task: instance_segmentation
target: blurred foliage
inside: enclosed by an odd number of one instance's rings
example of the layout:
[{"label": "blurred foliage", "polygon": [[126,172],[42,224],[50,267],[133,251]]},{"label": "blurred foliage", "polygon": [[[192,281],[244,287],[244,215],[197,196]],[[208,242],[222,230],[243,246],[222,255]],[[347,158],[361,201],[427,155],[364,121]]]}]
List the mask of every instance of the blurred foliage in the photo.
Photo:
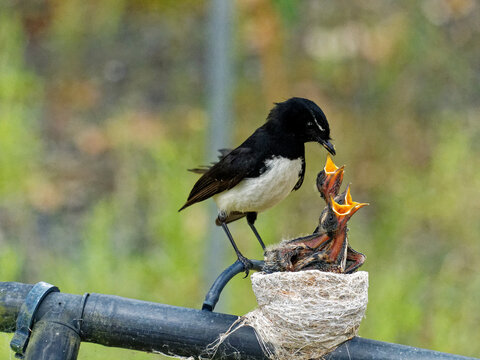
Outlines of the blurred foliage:
[{"label": "blurred foliage", "polygon": [[[47,281],[70,293],[98,292],[198,308],[208,285],[201,278],[203,264],[209,259],[203,248],[210,220],[204,203],[177,214],[196,178],[184,169],[210,161],[204,158],[207,122],[205,91],[207,1],[63,0],[21,2],[6,0],[0,5],[0,280],[30,282]],[[338,153],[335,162],[346,167],[345,183],[351,182],[354,199],[372,203],[351,221],[350,239],[352,246],[369,257],[363,268],[370,273],[370,303],[360,331],[361,336],[472,356],[480,356],[479,332],[480,273],[475,265],[480,263],[480,103],[480,8],[474,0],[370,1],[366,2],[322,1],[249,0],[236,2],[234,52],[236,83],[234,91],[235,145],[261,125],[272,103],[293,96],[309,97],[322,106],[329,119]],[[307,174],[303,188],[258,218],[258,228],[268,243],[312,231],[322,208],[322,200],[314,194],[315,175],[323,166],[325,151],[311,143],[307,147]],[[225,288],[232,295],[225,311],[241,315],[256,306],[248,280],[236,279]],[[155,355],[82,344],[79,359],[159,358]],[[243,251],[252,258],[262,256],[245,222],[231,225]],[[9,335],[1,334],[0,353],[9,356]],[[235,259],[232,250],[224,265]]]}]

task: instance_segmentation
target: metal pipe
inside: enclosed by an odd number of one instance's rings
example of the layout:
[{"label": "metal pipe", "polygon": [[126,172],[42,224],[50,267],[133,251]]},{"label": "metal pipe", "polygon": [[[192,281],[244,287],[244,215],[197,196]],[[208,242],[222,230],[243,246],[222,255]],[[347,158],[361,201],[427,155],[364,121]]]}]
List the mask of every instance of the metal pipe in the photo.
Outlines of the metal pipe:
[{"label": "metal pipe", "polygon": [[76,360],[81,342],[79,320],[82,298],[79,296],[67,294],[51,293],[45,298],[44,302],[40,306],[40,310],[36,316],[37,320],[32,330],[32,334],[25,353],[24,360]]},{"label": "metal pipe", "polygon": [[344,343],[333,352],[323,357],[326,360],[374,360],[378,359],[401,360],[456,360],[477,359],[475,358],[467,357],[408,346],[357,337],[356,337]]},{"label": "metal pipe", "polygon": [[30,341],[23,359],[26,360],[75,360],[77,359],[81,338],[70,328],[64,325],[53,322],[42,321],[36,324]]},{"label": "metal pipe", "polygon": [[[57,319],[60,326],[55,328],[59,332],[66,331],[65,339],[74,335],[71,331],[77,323],[81,324],[80,340],[108,346],[118,347],[150,352],[159,352],[173,356],[196,357],[204,354],[209,344],[213,344],[220,334],[226,332],[239,317],[236,316],[172,306],[102,294],[90,294],[87,301],[82,305],[83,296],[60,293],[53,293],[44,299],[39,308],[26,356],[30,353],[41,354],[41,339],[50,339],[50,334],[36,336],[37,328],[42,331],[47,329],[46,323],[54,323],[55,314],[62,315]],[[235,332],[220,345],[213,359],[230,359],[234,358],[251,359],[265,359],[252,327],[244,327]],[[8,311],[0,319],[0,328],[7,333],[15,330],[16,317],[22,304],[21,297],[25,298],[32,286],[18,283],[0,283],[0,311]],[[75,357],[55,358],[51,357],[55,360],[69,360]],[[41,360],[46,359],[38,356],[25,359]],[[56,353],[55,349],[49,347],[43,350]],[[10,294],[21,294],[16,297]]]},{"label": "metal pipe", "polygon": [[20,311],[21,306],[24,302],[27,295],[33,287],[33,285],[14,282],[0,282],[0,332],[14,332],[16,328],[16,320]]},{"label": "metal pipe", "polygon": [[[217,278],[214,282],[206,295],[205,299],[202,306],[202,310],[213,311],[219,299],[221,293],[223,289],[230,280],[235,276],[240,273],[244,271],[244,266],[238,259],[237,261],[224,270]],[[251,259],[252,266],[253,264],[252,270],[261,271],[263,267],[264,262],[260,260],[255,260]]]},{"label": "metal pipe", "polygon": [[[220,334],[226,332],[238,318],[237,316],[208,312],[194,309],[190,309],[106,295],[92,294],[86,304],[82,332],[85,341],[99,343],[103,345],[127,348],[151,352],[160,352],[172,356],[196,357],[202,355],[209,344],[213,344]],[[252,328],[246,326],[232,334],[219,348],[215,358],[224,359],[232,358],[236,353],[243,359],[259,359],[264,357]]]},{"label": "metal pipe", "polygon": [[[213,343],[221,333],[227,331],[238,318],[237,316],[172,306],[108,295],[91,294],[86,302],[83,296],[58,293],[51,293],[42,303],[37,314],[31,342],[36,343],[35,334],[37,330],[36,325],[48,318],[51,325],[55,320],[55,313],[68,315],[70,323],[61,317],[59,322],[68,324],[74,328],[76,323],[81,324],[80,336],[81,340],[104,345],[150,352],[161,352],[172,356],[197,357],[203,354],[208,345]],[[390,359],[395,360],[416,359],[465,360],[470,358],[406,346],[365,339],[357,337],[343,344],[325,358],[329,360],[378,359]],[[219,348],[213,359],[266,359],[261,349],[253,329],[245,326],[229,336]],[[33,286],[19,283],[0,283],[0,329],[6,332],[13,331],[15,327],[15,318],[26,295]],[[59,331],[65,331],[64,326]],[[38,357],[34,359],[45,359]]]},{"label": "metal pipe", "polygon": [[[207,164],[216,159],[218,155],[218,149],[231,147],[233,117],[232,106],[232,84],[233,80],[231,48],[232,40],[232,24],[234,5],[233,1],[215,0],[210,0],[208,7],[207,47],[205,56],[207,64],[206,73],[206,100],[209,119],[206,138],[207,142]],[[203,277],[206,284],[212,283],[218,273],[225,263],[225,259],[233,255],[227,247],[228,241],[223,232],[215,225],[214,220],[218,216],[216,205],[210,200],[208,211],[209,226],[206,238],[204,270]]]}]

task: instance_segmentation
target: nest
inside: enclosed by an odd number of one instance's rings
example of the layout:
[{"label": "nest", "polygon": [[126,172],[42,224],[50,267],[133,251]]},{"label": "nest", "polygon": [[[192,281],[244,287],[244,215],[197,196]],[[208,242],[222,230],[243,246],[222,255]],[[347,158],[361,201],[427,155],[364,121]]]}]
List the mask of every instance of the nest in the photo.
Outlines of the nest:
[{"label": "nest", "polygon": [[361,321],[365,313],[368,300],[368,273],[363,271],[350,274],[340,274],[315,270],[307,270],[300,272],[279,272],[271,274],[257,273],[251,276],[253,290],[257,298],[258,308],[247,314],[243,318],[243,324],[254,328],[265,352],[271,359],[309,359],[318,358],[332,351],[340,344],[356,336]]}]

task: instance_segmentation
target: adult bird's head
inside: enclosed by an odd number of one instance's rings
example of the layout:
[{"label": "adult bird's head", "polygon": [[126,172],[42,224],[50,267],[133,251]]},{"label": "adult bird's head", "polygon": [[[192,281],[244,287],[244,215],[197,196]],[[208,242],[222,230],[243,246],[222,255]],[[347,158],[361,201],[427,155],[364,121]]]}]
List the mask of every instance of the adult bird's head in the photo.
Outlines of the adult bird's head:
[{"label": "adult bird's head", "polygon": [[303,142],[317,142],[327,149],[327,151],[333,155],[336,154],[334,145],[330,141],[330,131],[329,124],[325,115],[320,107],[310,100],[303,98],[293,97],[286,101],[280,103],[276,103],[274,108],[270,112],[267,119],[267,126],[275,127],[279,130],[292,134]]}]

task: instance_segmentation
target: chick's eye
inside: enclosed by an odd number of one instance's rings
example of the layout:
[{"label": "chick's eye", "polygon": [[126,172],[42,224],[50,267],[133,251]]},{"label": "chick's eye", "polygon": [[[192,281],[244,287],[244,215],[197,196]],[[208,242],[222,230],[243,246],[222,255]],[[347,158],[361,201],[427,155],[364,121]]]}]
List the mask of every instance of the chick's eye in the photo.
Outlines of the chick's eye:
[{"label": "chick's eye", "polygon": [[312,122],[308,122],[307,125],[307,126],[311,126],[314,124]]}]

